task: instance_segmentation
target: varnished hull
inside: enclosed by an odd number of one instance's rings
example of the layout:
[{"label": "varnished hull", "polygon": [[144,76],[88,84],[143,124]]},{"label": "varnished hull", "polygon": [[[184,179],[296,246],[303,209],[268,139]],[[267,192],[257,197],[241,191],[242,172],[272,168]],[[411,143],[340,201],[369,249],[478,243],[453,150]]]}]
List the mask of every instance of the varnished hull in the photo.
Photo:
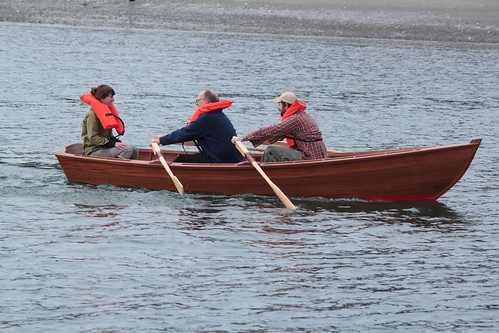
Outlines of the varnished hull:
[{"label": "varnished hull", "polygon": [[[468,168],[482,140],[478,139],[466,144],[366,152],[332,153],[330,158],[322,160],[275,163],[264,163],[260,165],[268,176],[287,196],[337,198],[357,198],[370,200],[391,201],[436,200],[456,184]],[[83,156],[81,144],[73,144],[58,151],[56,155],[69,181],[99,185],[108,184],[123,187],[137,187],[155,190],[167,190],[176,191],[174,184],[163,167],[150,150],[142,149],[138,160],[128,160],[109,158]],[[187,193],[214,193],[228,195],[252,193],[250,194],[274,196],[274,192],[251,164],[217,164],[171,163],[170,168],[183,185]],[[163,154],[169,163],[181,152],[164,150]]]}]

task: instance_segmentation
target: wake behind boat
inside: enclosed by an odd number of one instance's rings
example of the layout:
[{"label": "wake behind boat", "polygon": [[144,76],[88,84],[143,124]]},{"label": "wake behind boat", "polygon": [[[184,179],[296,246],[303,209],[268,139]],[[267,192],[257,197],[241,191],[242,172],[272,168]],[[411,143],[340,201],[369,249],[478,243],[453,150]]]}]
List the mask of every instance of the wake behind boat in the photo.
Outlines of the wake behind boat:
[{"label": "wake behind boat", "polygon": [[[470,143],[429,147],[357,152],[331,152],[327,159],[269,163],[259,163],[261,167],[267,175],[286,195],[294,197],[351,198],[379,201],[398,201],[437,200],[461,179],[471,163],[482,139],[474,139]],[[154,153],[148,149],[140,149],[138,160],[85,156],[82,144],[72,144],[61,149],[55,154],[65,174],[69,181],[96,185],[107,184],[122,187],[135,187],[153,190],[165,190],[176,191],[175,185]],[[163,155],[173,173],[183,185],[186,193],[210,193],[226,195],[248,194],[274,196],[274,192],[250,163],[178,163],[172,161],[180,154],[185,154],[190,152],[175,150],[161,150]],[[256,161],[260,160],[261,154],[257,153],[252,155]]]}]

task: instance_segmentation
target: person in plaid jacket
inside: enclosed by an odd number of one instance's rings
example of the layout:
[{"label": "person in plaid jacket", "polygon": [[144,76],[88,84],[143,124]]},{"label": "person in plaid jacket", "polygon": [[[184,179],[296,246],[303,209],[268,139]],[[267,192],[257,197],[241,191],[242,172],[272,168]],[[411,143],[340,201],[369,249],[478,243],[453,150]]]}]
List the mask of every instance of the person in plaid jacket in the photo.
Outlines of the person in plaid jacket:
[{"label": "person in plaid jacket", "polygon": [[[269,126],[263,127],[242,137],[233,137],[231,142],[240,141],[249,141],[256,147],[262,144],[270,144],[265,150],[262,158],[262,162],[280,162],[284,161],[320,159],[326,158],[328,155],[327,149],[323,141],[322,134],[316,122],[311,115],[305,112],[307,105],[298,100],[295,94],[291,92],[286,92],[272,101],[278,103],[278,108],[282,117],[281,122]],[[287,145],[273,145],[273,143],[286,139]]]}]

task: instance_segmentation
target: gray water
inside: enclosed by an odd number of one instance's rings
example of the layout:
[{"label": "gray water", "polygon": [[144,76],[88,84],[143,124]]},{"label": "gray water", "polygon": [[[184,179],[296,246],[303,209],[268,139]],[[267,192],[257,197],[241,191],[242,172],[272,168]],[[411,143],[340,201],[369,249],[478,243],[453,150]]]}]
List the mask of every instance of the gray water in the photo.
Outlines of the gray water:
[{"label": "gray water", "polygon": [[[192,33],[175,31],[96,28],[0,23],[0,200],[0,330],[6,332],[497,332],[499,325],[498,173],[499,49],[495,44],[457,44],[233,34]],[[116,89],[116,104],[128,128],[123,140],[145,148],[151,137],[183,126],[194,110],[197,93],[208,86],[235,103],[227,112],[240,135],[279,120],[276,105],[269,100],[287,90],[294,91],[319,122],[329,149],[355,151],[462,143],[482,137],[482,145],[464,178],[437,202],[394,203],[290,198],[299,207],[296,212],[287,211],[276,197],[187,194],[183,201],[177,193],[68,183],[53,154],[58,148],[79,141],[81,121],[88,108],[77,97],[103,82]]]}]

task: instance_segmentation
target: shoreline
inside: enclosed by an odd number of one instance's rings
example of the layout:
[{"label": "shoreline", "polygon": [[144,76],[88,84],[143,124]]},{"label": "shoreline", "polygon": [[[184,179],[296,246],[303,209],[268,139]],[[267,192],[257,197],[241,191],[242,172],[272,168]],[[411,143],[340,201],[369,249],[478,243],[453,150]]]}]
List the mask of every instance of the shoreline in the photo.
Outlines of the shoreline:
[{"label": "shoreline", "polygon": [[162,0],[40,0],[35,1],[21,0],[5,0],[0,3],[0,22],[9,22],[51,24],[74,26],[81,26],[158,29],[197,31],[268,34],[279,35],[339,37],[482,43],[499,43],[499,3],[494,0],[430,0],[420,1],[416,4],[408,0],[372,0],[367,3],[361,0],[310,0],[305,4],[297,0],[262,1],[258,0],[225,0],[208,2],[197,0],[174,0],[166,2]]}]

